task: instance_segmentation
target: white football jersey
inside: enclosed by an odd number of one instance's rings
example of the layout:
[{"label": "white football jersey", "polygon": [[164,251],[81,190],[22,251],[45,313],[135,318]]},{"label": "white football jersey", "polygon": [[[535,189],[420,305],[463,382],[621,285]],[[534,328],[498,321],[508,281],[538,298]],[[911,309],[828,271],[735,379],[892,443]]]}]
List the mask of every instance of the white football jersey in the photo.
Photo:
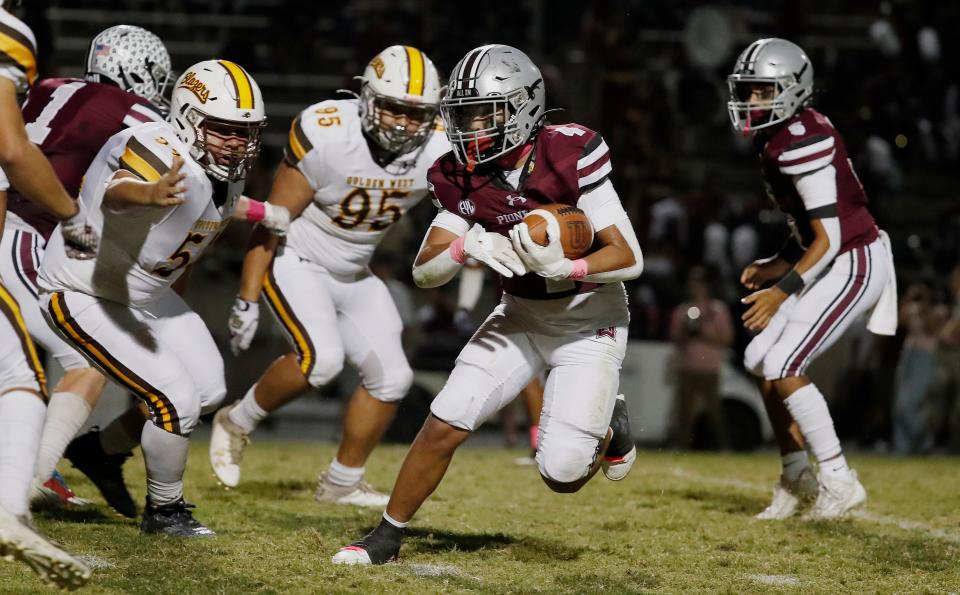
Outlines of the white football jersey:
[{"label": "white football jersey", "polygon": [[[174,130],[167,122],[149,122],[119,132],[108,140],[86,172],[79,199],[87,209],[90,223],[100,234],[100,246],[95,259],[83,260],[69,258],[65,252],[62,234],[55,232],[50,238],[39,273],[39,285],[47,291],[74,290],[138,308],[150,303],[164,292],[219,234],[228,222],[244,185],[231,183],[226,189],[221,208],[215,202],[214,187],[200,165],[190,157],[187,149],[177,138]],[[118,170],[129,171],[145,181],[155,181],[169,169],[176,154],[186,161],[180,171],[187,176],[181,183],[185,188],[185,203],[169,208],[136,207],[113,210],[102,203],[106,185]]]},{"label": "white football jersey", "polygon": [[362,130],[358,100],[324,100],[307,108],[295,119],[291,127],[285,157],[288,163],[297,167],[314,189],[314,200],[291,225],[286,241],[303,257],[338,275],[356,275],[365,271],[377,245],[387,231],[409,209],[427,195],[427,170],[439,156],[451,150],[445,134],[436,130],[421,147],[385,166],[379,165],[373,158]]}]

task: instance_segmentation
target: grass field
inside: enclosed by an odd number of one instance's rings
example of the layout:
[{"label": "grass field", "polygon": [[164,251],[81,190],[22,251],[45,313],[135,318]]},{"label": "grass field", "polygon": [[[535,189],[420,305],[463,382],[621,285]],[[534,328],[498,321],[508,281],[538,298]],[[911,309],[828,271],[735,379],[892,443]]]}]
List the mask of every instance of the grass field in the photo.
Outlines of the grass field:
[{"label": "grass field", "polygon": [[[836,523],[759,523],[750,517],[764,506],[779,466],[775,455],[696,455],[643,452],[631,476],[617,485],[598,475],[579,495],[555,495],[542,484],[534,468],[514,466],[517,451],[467,447],[458,454],[445,481],[417,517],[397,563],[373,568],[332,566],[329,558],[339,547],[363,535],[379,521],[379,511],[316,504],[312,499],[315,474],[331,459],[332,445],[258,442],[249,447],[242,486],[227,492],[218,487],[208,469],[204,442],[193,446],[187,480],[187,497],[198,504],[197,516],[220,534],[216,539],[183,541],[141,536],[134,522],[114,516],[105,505],[91,511],[36,515],[39,527],[96,566],[87,593],[361,593],[652,592],[884,592],[960,592],[960,462],[955,458],[911,459],[864,456],[851,457],[870,495],[867,509],[854,519]],[[367,476],[376,485],[389,488],[406,448],[385,446],[376,452]],[[0,562],[0,593],[25,593],[46,591],[24,566]],[[134,458],[126,472],[142,501],[143,466]],[[82,495],[94,496],[94,488],[64,464],[67,477]]]}]

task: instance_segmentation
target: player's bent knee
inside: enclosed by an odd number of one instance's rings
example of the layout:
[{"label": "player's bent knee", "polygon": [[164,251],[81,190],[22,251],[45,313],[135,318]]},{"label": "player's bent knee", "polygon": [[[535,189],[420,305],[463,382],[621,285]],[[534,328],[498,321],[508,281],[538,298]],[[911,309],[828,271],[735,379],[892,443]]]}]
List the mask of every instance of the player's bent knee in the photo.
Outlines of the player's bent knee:
[{"label": "player's bent knee", "polygon": [[538,460],[540,473],[546,483],[555,491],[566,493],[577,491],[582,484],[582,480],[587,476],[593,464],[595,451],[588,453],[582,453],[573,448],[559,448],[552,451],[547,450],[541,451]]},{"label": "player's bent knee", "polygon": [[342,370],[344,363],[344,354],[342,350],[330,349],[315,354],[316,359],[307,376],[307,380],[310,385],[315,388],[320,388],[324,386],[334,379]]},{"label": "player's bent knee", "polygon": [[375,399],[387,403],[400,401],[407,395],[413,382],[414,373],[409,366],[399,366],[383,372],[379,377],[363,379],[364,387]]}]

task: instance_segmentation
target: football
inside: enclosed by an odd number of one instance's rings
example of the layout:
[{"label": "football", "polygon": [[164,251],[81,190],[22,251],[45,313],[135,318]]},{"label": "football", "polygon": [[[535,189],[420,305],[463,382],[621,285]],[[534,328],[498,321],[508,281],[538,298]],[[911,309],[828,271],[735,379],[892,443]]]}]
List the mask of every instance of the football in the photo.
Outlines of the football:
[{"label": "football", "polygon": [[553,215],[559,224],[560,230],[560,240],[563,247],[565,257],[571,259],[581,258],[588,253],[593,243],[594,231],[590,222],[585,212],[574,206],[555,203],[541,206],[525,216],[523,222],[527,224],[531,239],[540,245],[547,245],[547,221],[540,213],[545,211]]}]

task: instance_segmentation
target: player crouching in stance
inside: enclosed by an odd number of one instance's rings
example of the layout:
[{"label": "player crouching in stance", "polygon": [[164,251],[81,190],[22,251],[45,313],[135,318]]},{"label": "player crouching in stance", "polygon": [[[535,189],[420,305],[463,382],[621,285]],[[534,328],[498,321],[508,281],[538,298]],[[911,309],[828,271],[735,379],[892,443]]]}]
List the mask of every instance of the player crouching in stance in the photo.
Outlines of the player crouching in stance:
[{"label": "player crouching in stance", "polygon": [[41,302],[49,324],[114,381],[141,397],[150,410],[152,422],[145,424],[140,438],[147,472],[147,497],[140,531],[184,537],[213,535],[212,531],[193,518],[190,505],[184,501],[182,480],[188,453],[189,437],[203,412],[216,408],[226,392],[221,355],[203,322],[170,287],[189,265],[212,243],[229,221],[239,203],[249,210],[250,202],[241,198],[244,179],[259,151],[261,130],[266,121],[260,89],[242,67],[223,59],[195,63],[177,82],[173,92],[169,122],[147,122],[117,133],[108,140],[86,172],[79,202],[89,209],[94,227],[102,234],[101,248],[93,261],[66,260],[59,235],[51,237],[40,271]]},{"label": "player crouching in stance", "polygon": [[293,121],[284,160],[275,178],[269,201],[287,207],[295,218],[284,244],[262,232],[253,232],[245,260],[240,291],[230,318],[233,353],[248,347],[258,324],[258,298],[265,289],[267,303],[290,340],[293,351],[275,360],[240,401],[219,411],[214,419],[209,460],[218,480],[228,488],[239,484],[241,459],[250,432],[270,413],[313,388],[322,387],[338,375],[345,360],[357,369],[362,382],[346,407],[341,444],[328,469],[320,475],[315,496],[316,501],[382,508],[388,498],[363,481],[365,463],[391,421],[399,403],[408,391],[414,377],[401,344],[402,322],[385,284],[370,272],[368,264],[380,240],[408,209],[427,196],[427,171],[436,158],[450,150],[444,135],[434,132],[442,87],[432,62],[417,48],[397,45],[382,50],[366,67],[359,99],[327,100],[308,107]]},{"label": "player crouching in stance", "polygon": [[[622,281],[636,278],[642,270],[642,255],[631,224],[608,177],[611,167],[607,145],[597,133],[578,125],[545,126],[545,89],[539,69],[520,51],[504,45],[486,45],[469,52],[454,69],[441,108],[453,152],[440,158],[429,171],[429,179],[439,208],[414,264],[413,277],[420,287],[435,287],[450,281],[468,255],[501,274],[504,296],[461,353],[446,385],[431,405],[431,413],[407,454],[380,525],[362,540],[340,550],[332,562],[346,564],[382,564],[397,557],[404,528],[441,480],[458,446],[485,420],[509,403],[536,375],[547,369],[537,462],[543,480],[554,492],[577,492],[602,466],[609,479],[623,479],[633,462],[636,452],[627,422],[625,402],[617,396],[620,369],[627,342],[627,301]],[[574,205],[585,211],[597,232],[594,252],[574,262],[564,257],[555,218],[547,218],[550,237],[547,247],[532,243],[522,217],[547,202]]]},{"label": "player crouching in stance", "polygon": [[[867,328],[880,334],[893,334],[896,326],[896,293],[891,247],[867,208],[867,198],[847,156],[843,139],[827,118],[809,106],[814,87],[812,65],[802,49],[788,41],[774,38],[757,40],[742,53],[728,79],[731,93],[729,112],[735,128],[753,135],[769,196],[788,217],[793,235],[778,255],[749,264],[740,275],[742,284],[755,292],[741,300],[750,307],[742,318],[747,329],[759,332],[745,351],[745,366],[762,378],[761,387],[783,458],[783,472],[774,489],[773,503],[756,518],[779,519],[794,515],[803,499],[816,495],[816,502],[804,518],[823,519],[840,517],[866,500],[865,490],[845,460],[824,396],[804,373],[813,359],[829,348],[858,316],[877,304]],[[809,466],[805,444],[819,465],[819,482]],[[761,290],[762,285],[776,279],[776,285]]]}]

